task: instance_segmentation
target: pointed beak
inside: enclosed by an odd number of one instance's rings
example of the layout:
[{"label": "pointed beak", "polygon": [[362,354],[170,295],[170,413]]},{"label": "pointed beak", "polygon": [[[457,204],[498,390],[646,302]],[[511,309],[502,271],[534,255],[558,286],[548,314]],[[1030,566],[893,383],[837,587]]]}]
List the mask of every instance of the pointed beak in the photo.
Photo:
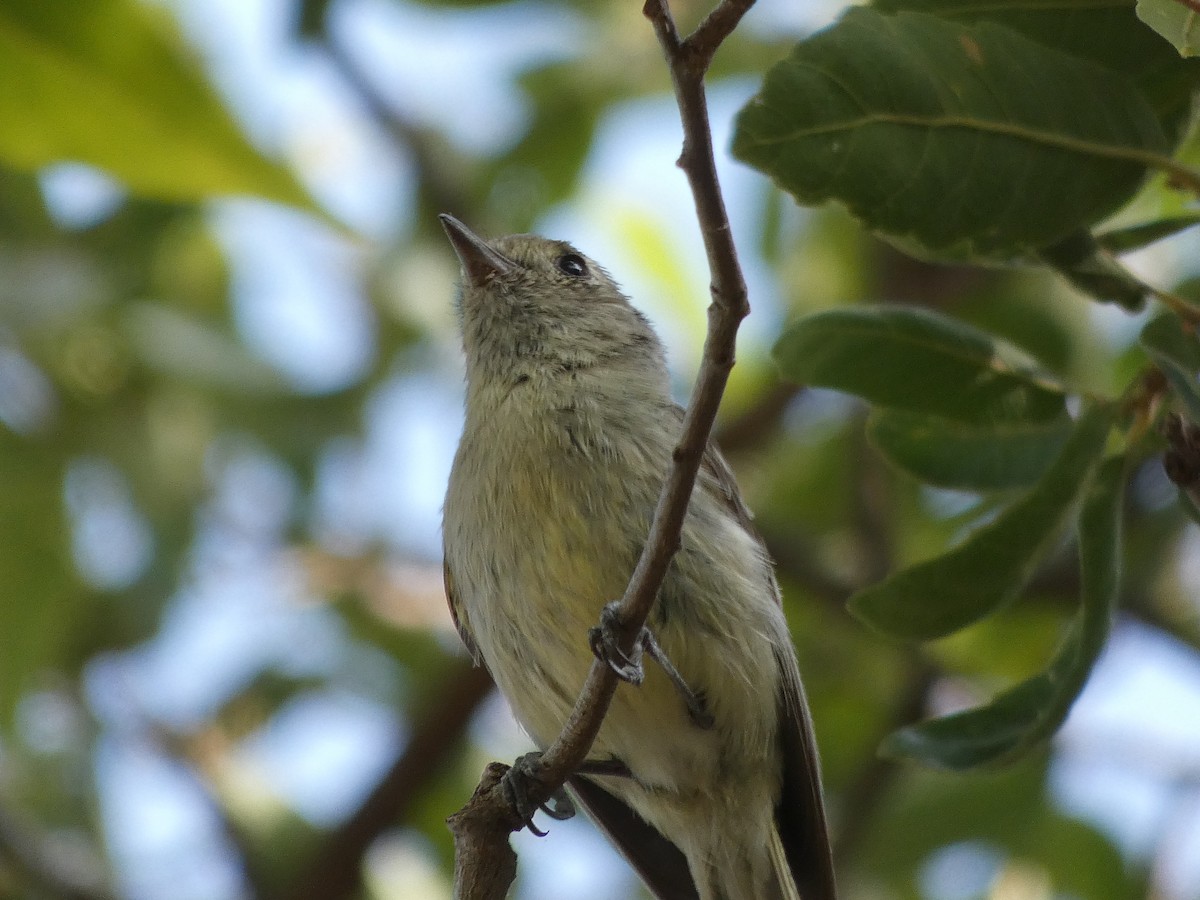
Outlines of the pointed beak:
[{"label": "pointed beak", "polygon": [[482,287],[493,278],[511,271],[515,266],[514,262],[490,247],[487,243],[458,220],[449,214],[440,214],[439,218],[460,261],[465,280],[473,287]]}]

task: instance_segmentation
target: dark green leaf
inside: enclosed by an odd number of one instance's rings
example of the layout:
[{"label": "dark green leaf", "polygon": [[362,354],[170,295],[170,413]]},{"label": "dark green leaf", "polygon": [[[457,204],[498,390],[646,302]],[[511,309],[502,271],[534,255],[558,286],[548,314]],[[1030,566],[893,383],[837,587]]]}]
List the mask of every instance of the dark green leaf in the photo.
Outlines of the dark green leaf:
[{"label": "dark green leaf", "polygon": [[21,88],[0,91],[0,160],[28,171],[64,160],[85,162],[111,173],[134,192],[161,199],[194,201],[215,194],[253,194],[314,209],[311,199],[290,173],[252,147],[160,16],[134,0],[81,0],[68,4],[15,0],[0,7],[0,83]]},{"label": "dark green leaf", "polygon": [[872,5],[884,11],[908,10],[929,13],[969,24],[986,21],[1006,26],[1041,44],[1092,61],[1129,77],[1151,104],[1173,144],[1182,137],[1190,118],[1192,95],[1200,75],[1200,63],[1183,59],[1138,19],[1133,0],[1071,0],[1070,4],[1051,0],[982,4],[964,3],[960,0],[877,0]]},{"label": "dark green leaf", "polygon": [[888,755],[914,758],[929,765],[961,770],[1010,759],[1051,735],[1060,726],[1085,683],[1109,636],[1119,587],[1121,551],[1120,516],[1125,467],[1124,457],[1108,459],[1099,471],[1081,513],[1079,531],[1083,607],[1047,670],[996,697],[987,705],[905,728],[890,735],[882,747]]},{"label": "dark green leaf", "polygon": [[831,388],[856,395],[881,406],[974,423],[1053,420],[1063,413],[1065,397],[1058,389],[1003,358],[1016,355],[984,333],[963,324],[925,311],[898,307],[859,307],[825,311],[802,319],[787,329],[773,350],[783,374],[797,382]]},{"label": "dark green leaf", "polygon": [[1139,340],[1168,381],[1193,420],[1200,420],[1200,384],[1197,380],[1197,374],[1200,370],[1200,344],[1194,332],[1172,313],[1164,313],[1147,323],[1142,330]]},{"label": "dark green leaf", "polygon": [[1097,242],[1105,249],[1113,253],[1122,253],[1136,250],[1200,224],[1200,213],[1176,216],[1109,231],[1096,235]]},{"label": "dark green leaf", "polygon": [[1049,247],[1043,248],[1038,256],[1083,293],[1099,301],[1115,303],[1130,311],[1139,311],[1144,305],[1148,288],[1121,265],[1099,244],[1091,233],[1085,230],[1080,230]]},{"label": "dark green leaf", "polygon": [[881,409],[873,414],[868,426],[870,439],[894,464],[925,482],[942,487],[969,490],[1001,490],[1032,485],[1042,475],[1061,449],[1071,430],[1072,422],[1066,416],[1046,421],[1016,421],[981,425]]},{"label": "dark green leaf", "polygon": [[1055,540],[1102,453],[1114,413],[1108,406],[1095,406],[1084,411],[1058,457],[1033,490],[1007,508],[997,519],[942,556],[914,565],[855,595],[850,602],[850,610],[869,625],[887,633],[914,639],[930,639],[944,636],[984,618],[1015,599]]},{"label": "dark green leaf", "polygon": [[1094,63],[1041,45],[1010,29],[987,22],[967,25],[916,12],[887,16],[866,8],[853,8],[837,24],[796,46],[791,56],[771,69],[760,94],[739,113],[733,153],[766,173],[805,204],[840,199],[871,228],[918,241],[935,251],[1008,255],[1051,244],[1107,215],[1137,191],[1149,164],[1169,153],[1171,143],[1144,96],[1124,77]]}]

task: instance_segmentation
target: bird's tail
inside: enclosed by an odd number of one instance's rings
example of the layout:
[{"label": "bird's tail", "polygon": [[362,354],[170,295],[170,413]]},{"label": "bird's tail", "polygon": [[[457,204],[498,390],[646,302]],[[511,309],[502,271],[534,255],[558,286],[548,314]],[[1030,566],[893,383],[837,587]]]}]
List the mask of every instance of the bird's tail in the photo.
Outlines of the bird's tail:
[{"label": "bird's tail", "polygon": [[776,897],[780,900],[803,900],[792,876],[790,867],[783,844],[777,829],[773,825],[770,831],[768,851],[770,862],[771,877],[773,881],[769,889],[775,891],[769,896]]},{"label": "bird's tail", "polygon": [[741,851],[736,857],[731,853],[715,857],[709,856],[706,865],[698,873],[693,866],[693,875],[700,900],[803,900],[793,878],[782,840],[776,828],[771,824],[767,841],[753,845],[741,844]]}]

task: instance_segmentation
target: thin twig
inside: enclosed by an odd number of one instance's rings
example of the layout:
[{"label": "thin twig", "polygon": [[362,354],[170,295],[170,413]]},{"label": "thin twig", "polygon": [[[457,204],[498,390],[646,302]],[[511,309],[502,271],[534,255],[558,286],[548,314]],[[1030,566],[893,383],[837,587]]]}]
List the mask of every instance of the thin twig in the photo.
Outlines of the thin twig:
[{"label": "thin twig", "polygon": [[[647,619],[677,548],[694,483],[734,359],[737,329],[750,308],[717,176],[703,80],[713,54],[752,4],[752,0],[726,0],[686,39],[681,39],[666,0],[648,0],[643,11],[650,20],[669,64],[684,135],[683,150],[678,162],[690,183],[712,277],[708,328],[702,363],[667,480],[663,487],[643,551],[621,602],[621,648],[628,653]],[[455,896],[467,900],[490,900],[504,897],[515,873],[515,858],[508,844],[508,834],[521,826],[508,803],[493,768],[489,785],[481,785],[469,804],[449,819],[456,843]],[[541,757],[540,793],[529,798],[532,803],[545,802],[584,761],[597,735],[617,687],[617,679],[607,666],[594,661],[579,698],[561,733]]]}]

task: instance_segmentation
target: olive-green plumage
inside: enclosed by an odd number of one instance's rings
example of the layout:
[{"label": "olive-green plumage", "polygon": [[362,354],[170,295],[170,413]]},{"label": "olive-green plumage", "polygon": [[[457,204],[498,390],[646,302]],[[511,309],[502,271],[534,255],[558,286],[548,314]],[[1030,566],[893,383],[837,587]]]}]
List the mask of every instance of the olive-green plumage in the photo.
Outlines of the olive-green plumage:
[{"label": "olive-green plumage", "polygon": [[[444,512],[445,557],[452,610],[465,643],[490,671],[515,714],[540,748],[555,738],[593,662],[586,635],[606,603],[622,595],[641,548],[680,430],[683,414],[670,398],[663,348],[650,326],[602,269],[566,243],[523,234],[485,242],[449,216],[442,219],[464,269],[460,310],[467,376],[466,424],[452,471]],[[642,685],[620,684],[591,756],[620,759],[634,776],[571,781],[576,795],[660,898],[715,900],[833,900],[834,888],[812,735],[793,650],[771,567],[725,462],[710,448],[689,507],[680,546],[648,624],[666,653],[713,718],[712,728],[696,724],[679,690],[652,661]]]}]

